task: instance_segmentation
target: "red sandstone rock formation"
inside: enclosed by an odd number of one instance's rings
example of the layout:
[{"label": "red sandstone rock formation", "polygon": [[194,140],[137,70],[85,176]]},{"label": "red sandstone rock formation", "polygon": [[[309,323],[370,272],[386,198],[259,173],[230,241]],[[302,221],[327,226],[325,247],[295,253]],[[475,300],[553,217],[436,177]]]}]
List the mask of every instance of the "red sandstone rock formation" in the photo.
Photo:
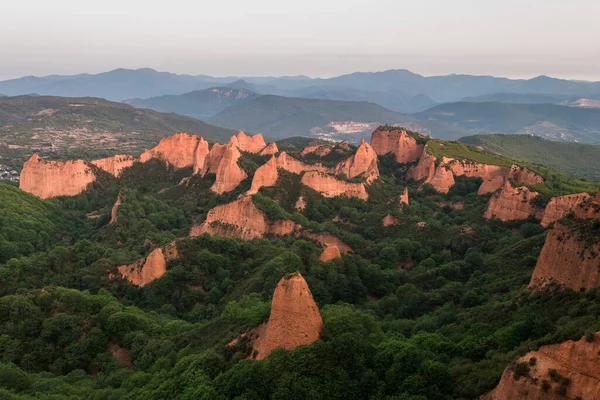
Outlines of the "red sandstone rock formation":
[{"label": "red sandstone rock formation", "polygon": [[565,216],[570,210],[577,211],[582,208],[590,201],[591,197],[588,193],[579,193],[575,194],[562,196],[552,198],[545,208],[544,214],[541,225],[546,228],[552,223],[557,221]]},{"label": "red sandstone rock formation", "polygon": [[521,167],[513,164],[510,169],[509,177],[519,184],[532,185],[536,184],[540,184],[544,182],[543,178],[533,171],[526,167]]},{"label": "red sandstone rock formation", "polygon": [[[598,355],[600,351],[600,339],[597,332],[593,341],[589,342],[584,338],[578,341],[568,341],[558,344],[543,346],[537,351],[533,351],[518,359],[517,363],[526,363],[529,367],[528,376],[516,377],[511,366],[506,368],[498,385],[495,389],[483,398],[489,400],[546,400],[583,399],[600,399],[600,359]],[[567,394],[560,394],[558,390],[560,383],[554,382],[549,374],[549,370],[555,370],[562,377],[570,380],[569,384],[565,386]],[[547,391],[542,388],[544,380],[551,386]],[[532,366],[530,360],[535,359]]]},{"label": "red sandstone rock formation", "polygon": [[421,156],[417,165],[412,168],[409,172],[409,176],[416,181],[424,179],[429,180],[435,175],[436,165],[436,159],[433,155],[429,154],[427,150],[427,146],[425,146]]},{"label": "red sandstone rock formation", "polygon": [[378,160],[377,154],[371,146],[367,143],[363,139],[355,154],[347,159],[340,162],[336,167],[336,173],[344,173],[349,178],[353,178],[359,176],[363,176],[367,178],[367,182],[371,182],[379,176],[379,172],[377,164]]},{"label": "red sandstone rock formation", "polygon": [[538,260],[529,286],[540,289],[553,282],[569,287],[577,291],[582,290],[587,290],[600,285],[600,260],[598,256],[600,252],[600,243],[586,244],[580,239],[578,228],[572,228],[570,223],[565,224],[559,221],[554,226],[547,235],[544,246]]},{"label": "red sandstone rock formation", "polygon": [[455,182],[453,173],[451,169],[441,165],[436,168],[436,170],[433,176],[425,181],[425,184],[429,184],[435,188],[439,192],[444,193],[448,193],[450,189],[454,186]]},{"label": "red sandstone rock formation", "polygon": [[227,145],[216,143],[210,148],[209,153],[205,159],[204,166],[202,173],[203,176],[208,173],[216,173],[218,167],[227,147]]},{"label": "red sandstone rock formation", "polygon": [[336,259],[337,258],[341,258],[341,253],[338,247],[334,245],[330,246],[327,246],[324,250],[319,257],[319,261],[324,262]]},{"label": "red sandstone rock formation", "polygon": [[303,196],[300,196],[296,202],[295,205],[295,209],[301,211],[305,209],[306,207],[306,203]]},{"label": "red sandstone rock formation", "polygon": [[20,188],[43,199],[59,196],[71,196],[76,195],[82,192],[86,189],[87,185],[95,181],[96,177],[89,165],[84,160],[60,161],[42,161],[37,154],[34,154],[24,165],[20,175]]},{"label": "red sandstone rock formation", "polygon": [[409,205],[409,199],[408,188],[405,188],[404,192],[400,195],[399,202],[401,207],[405,207]]},{"label": "red sandstone rock formation", "polygon": [[337,144],[337,147],[344,151],[350,151],[351,149],[351,148],[348,141],[346,140],[343,141]]},{"label": "red sandstone rock formation", "polygon": [[496,191],[504,185],[505,179],[503,176],[497,176],[493,178],[488,180],[484,180],[480,186],[478,190],[478,194],[481,195],[494,192]]},{"label": "red sandstone rock formation", "polygon": [[172,136],[163,138],[156,147],[146,151],[140,155],[140,162],[146,162],[153,158],[159,159],[176,167],[180,168],[192,166],[194,169],[194,173],[200,172],[204,165],[205,159],[209,152],[208,143],[201,136],[184,133],[177,133]]},{"label": "red sandstone rock formation", "polygon": [[338,179],[325,173],[315,171],[311,171],[304,174],[301,181],[301,183],[319,192],[326,197],[346,196],[347,197],[357,197],[364,200],[369,199],[364,184],[360,183],[350,183]]},{"label": "red sandstone rock formation", "polygon": [[382,219],[382,223],[384,227],[387,227],[400,224],[399,223],[399,220],[391,215],[392,214],[388,214]]},{"label": "red sandstone rock formation", "polygon": [[177,247],[176,242],[173,242],[163,248],[158,248],[153,251],[145,258],[131,264],[119,266],[118,269],[121,275],[133,284],[142,287],[154,280],[160,278],[166,271],[167,262],[178,257]]},{"label": "red sandstone rock formation", "polygon": [[290,350],[302,345],[308,345],[318,340],[323,327],[322,319],[318,308],[313,298],[308,285],[300,273],[295,273],[280,280],[274,292],[271,309],[271,313],[264,332],[254,343],[254,355],[256,359],[264,359],[274,350],[279,347]]},{"label": "red sandstone rock formation", "polygon": [[384,155],[390,152],[394,154],[397,162],[404,163],[415,162],[421,157],[425,145],[417,143],[416,139],[411,136],[404,130],[388,130],[378,129],[372,133],[371,140],[371,145],[378,155]]},{"label": "red sandstone rock formation", "polygon": [[338,238],[328,233],[314,233],[305,231],[298,235],[315,241],[324,247],[324,250],[321,254],[319,258],[320,261],[328,261],[333,259],[337,257],[341,257],[341,253],[348,253],[352,252],[352,249]]},{"label": "red sandstone rock formation", "polygon": [[258,192],[260,188],[264,186],[267,187],[274,186],[278,180],[277,161],[274,155],[269,161],[261,166],[256,170],[252,181],[251,188],[248,192],[248,194],[253,194]]},{"label": "red sandstone rock formation", "polygon": [[503,221],[527,219],[531,214],[540,220],[543,215],[543,211],[532,204],[532,200],[538,196],[537,192],[530,191],[527,187],[520,187],[514,188],[508,180],[500,192],[495,194],[490,200],[484,215],[487,220],[495,217]]},{"label": "red sandstone rock formation", "polygon": [[327,155],[333,150],[333,146],[328,144],[322,144],[320,145],[311,145],[306,147],[302,150],[300,154],[303,156],[314,153],[320,157],[323,157]]},{"label": "red sandstone rock formation", "polygon": [[256,207],[253,202],[251,196],[247,196],[227,204],[218,206],[209,211],[205,222],[200,225],[193,226],[189,236],[198,236],[204,233],[208,233],[214,236],[227,237],[235,237],[247,240],[268,235],[285,235],[291,233],[298,228],[292,220],[284,220],[270,221],[265,214]]},{"label": "red sandstone rock formation", "polygon": [[229,143],[237,146],[242,151],[253,153],[258,153],[266,147],[266,144],[263,137],[260,133],[253,136],[247,136],[244,132],[240,131],[237,136],[232,137]]},{"label": "red sandstone rock formation", "polygon": [[91,161],[91,163],[103,170],[111,174],[118,178],[123,170],[132,166],[136,160],[136,158],[130,155],[117,155],[110,157]]},{"label": "red sandstone rock formation", "polygon": [[273,143],[269,143],[265,148],[261,150],[259,154],[264,156],[265,155],[274,155],[279,152],[277,145],[275,142],[271,142]]},{"label": "red sandstone rock formation", "polygon": [[325,167],[320,163],[312,164],[307,164],[300,161],[290,156],[285,152],[281,152],[277,158],[277,166],[286,170],[290,172],[298,174],[302,174],[302,172],[311,171],[330,172],[329,168]]},{"label": "red sandstone rock formation", "polygon": [[237,163],[238,159],[241,157],[241,153],[236,146],[229,144],[226,147],[216,171],[216,181],[210,189],[217,193],[221,194],[235,189],[243,180],[247,178],[247,174],[241,169]]},{"label": "red sandstone rock formation", "polygon": [[120,193],[119,193],[118,197],[112,208],[111,213],[111,218],[109,224],[113,224],[117,223],[117,217],[118,209],[120,205],[122,202],[122,197]]}]

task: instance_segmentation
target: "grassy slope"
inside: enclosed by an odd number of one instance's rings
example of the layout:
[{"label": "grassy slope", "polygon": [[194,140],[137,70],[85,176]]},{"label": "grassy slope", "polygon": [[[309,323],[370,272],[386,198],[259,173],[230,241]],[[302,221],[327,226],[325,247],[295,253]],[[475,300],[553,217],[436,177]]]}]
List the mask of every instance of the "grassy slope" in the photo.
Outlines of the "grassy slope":
[{"label": "grassy slope", "polygon": [[526,135],[479,135],[462,138],[461,142],[481,146],[494,153],[528,162],[542,164],[561,170],[575,177],[581,177],[591,180],[600,181],[600,145],[596,145],[550,141],[539,137]]},{"label": "grassy slope", "polygon": [[233,106],[211,118],[210,122],[220,126],[256,132],[260,132],[275,138],[281,138],[309,134],[311,129],[315,127],[325,127],[332,121],[352,121],[390,123],[411,121],[415,118],[391,111],[373,103],[293,98],[270,95],[266,95],[239,105]]},{"label": "grassy slope", "polygon": [[192,118],[171,114],[164,114],[149,110],[136,109],[128,105],[95,98],[72,98],[41,96],[37,97],[19,96],[0,99],[0,135],[2,139],[0,147],[0,163],[19,167],[25,159],[35,151],[42,152],[54,158],[93,158],[107,156],[119,153],[138,153],[154,145],[163,137],[181,131],[200,134],[209,140],[226,141],[234,132],[229,130],[213,126]]}]

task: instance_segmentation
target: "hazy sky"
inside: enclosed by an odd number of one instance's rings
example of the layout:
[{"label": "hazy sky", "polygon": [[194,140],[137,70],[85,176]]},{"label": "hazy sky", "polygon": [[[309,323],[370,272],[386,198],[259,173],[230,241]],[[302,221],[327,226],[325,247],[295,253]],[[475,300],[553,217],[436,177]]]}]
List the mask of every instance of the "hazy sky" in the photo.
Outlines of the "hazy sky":
[{"label": "hazy sky", "polygon": [[121,67],[128,68],[150,67],[171,72],[222,76],[229,75],[287,75],[332,76],[355,71],[373,71],[402,68],[426,75],[457,73],[484,74],[514,77],[530,77],[542,74],[577,79],[600,80],[600,0],[302,0],[298,1],[266,0],[171,0],[167,1],[141,0],[2,0],[0,4],[0,79],[29,75],[61,74],[86,72],[97,73]]}]

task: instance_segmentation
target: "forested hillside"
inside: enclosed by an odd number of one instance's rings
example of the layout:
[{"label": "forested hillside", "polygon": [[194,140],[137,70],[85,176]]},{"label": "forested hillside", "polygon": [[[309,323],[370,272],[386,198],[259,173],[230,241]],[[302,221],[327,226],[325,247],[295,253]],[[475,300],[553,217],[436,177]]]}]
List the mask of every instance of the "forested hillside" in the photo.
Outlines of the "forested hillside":
[{"label": "forested hillside", "polygon": [[[477,194],[486,178],[456,174],[446,194],[412,175],[427,157],[464,156],[463,163],[497,161],[488,165],[511,168],[513,161],[454,142],[429,141],[417,134],[383,126],[376,132],[386,138],[396,134],[422,151],[417,161],[397,162],[399,155],[382,150],[377,155],[367,142],[358,148],[287,140],[285,157],[244,150],[240,141],[238,162],[194,173],[191,166],[175,168],[162,153],[150,160],[138,160],[117,176],[93,170],[97,177],[82,194],[42,200],[11,186],[0,185],[0,397],[14,399],[50,398],[57,399],[305,399],[475,399],[493,389],[512,360],[539,346],[584,337],[600,330],[600,289],[581,291],[558,285],[535,291],[528,286],[548,232],[534,215],[505,222],[483,216],[496,192]],[[324,322],[318,341],[289,351],[277,349],[263,360],[253,359],[253,336],[270,317],[272,296],[279,281],[297,271],[304,277]],[[246,226],[250,208],[268,224],[292,220],[293,233],[269,233],[251,238],[221,237],[237,227],[224,222],[211,225],[213,231],[190,237],[190,231],[216,216],[216,207],[238,203],[241,197],[248,203],[234,223]],[[507,177],[504,186],[519,183],[532,189],[547,188],[549,197],[583,188],[595,192],[600,185],[579,180],[563,186],[564,175],[550,169],[534,171],[524,164],[519,170],[545,182],[533,185]],[[176,246],[163,274],[144,285],[135,284],[121,273],[159,248],[165,251],[172,242]],[[341,185],[365,185],[367,200],[345,195],[331,196],[304,178],[316,168],[335,168],[335,172],[320,172]],[[231,190],[218,194],[213,189],[224,168],[240,168],[247,177]],[[348,247],[337,256],[325,261],[319,235],[333,238]],[[278,178],[270,185],[265,177],[256,194],[248,195],[259,170],[272,162]],[[354,168],[371,153],[375,159],[365,170],[374,175],[353,174]],[[599,227],[590,222],[588,238],[597,237]],[[242,233],[260,229],[255,222]],[[316,147],[303,153],[300,145]]]}]

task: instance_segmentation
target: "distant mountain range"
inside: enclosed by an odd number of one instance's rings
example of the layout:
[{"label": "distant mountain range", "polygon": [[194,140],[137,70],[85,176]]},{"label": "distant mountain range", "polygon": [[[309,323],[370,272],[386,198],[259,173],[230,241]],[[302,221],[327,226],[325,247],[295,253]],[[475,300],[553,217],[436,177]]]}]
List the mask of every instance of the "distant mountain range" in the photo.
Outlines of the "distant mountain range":
[{"label": "distant mountain range", "polygon": [[138,108],[143,108],[150,109],[161,112],[171,112],[200,119],[206,119],[211,117],[223,110],[231,106],[257,98],[259,95],[245,88],[235,89],[228,87],[218,87],[209,89],[194,91],[179,95],[167,95],[143,99],[134,99],[126,100],[123,102]]},{"label": "distant mountain range", "polygon": [[459,102],[438,105],[426,111],[412,115],[421,120],[442,122],[474,133],[505,133],[509,134],[526,133],[535,135],[554,140],[583,142],[588,143],[600,143],[600,108],[592,108],[574,107],[551,104],[513,104],[484,102],[480,103],[468,102]]},{"label": "distant mountain range", "polygon": [[455,102],[468,98],[493,95],[498,93],[511,94],[563,96],[570,98],[593,98],[600,95],[600,83],[564,80],[542,76],[527,80],[502,78],[488,76],[454,75],[425,77],[406,70],[392,70],[380,72],[359,72],[326,79],[312,79],[304,76],[292,77],[224,77],[220,78],[203,75],[181,75],[145,68],[134,70],[120,69],[98,74],[84,74],[64,76],[56,75],[41,77],[31,76],[0,82],[0,92],[11,96],[32,93],[47,95],[78,97],[86,96],[99,97],[117,101],[136,98],[140,99],[168,95],[176,95],[216,87],[226,87],[249,90],[255,93],[284,96],[351,101],[370,101],[397,112],[409,113],[423,111],[438,103]]}]

